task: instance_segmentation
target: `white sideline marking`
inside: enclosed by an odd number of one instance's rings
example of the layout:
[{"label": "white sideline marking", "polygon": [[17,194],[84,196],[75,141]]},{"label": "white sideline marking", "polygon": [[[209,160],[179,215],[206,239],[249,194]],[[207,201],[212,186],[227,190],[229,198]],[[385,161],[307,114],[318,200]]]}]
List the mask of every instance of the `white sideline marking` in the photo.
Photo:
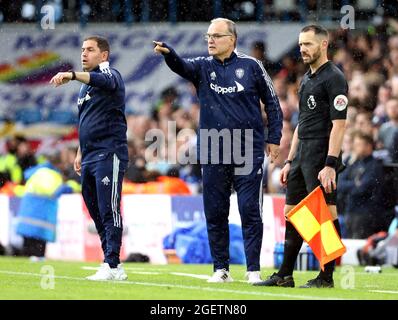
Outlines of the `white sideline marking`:
[{"label": "white sideline marking", "polygon": [[[147,270],[147,268],[142,268],[136,267],[138,268],[128,267],[124,267],[125,271],[133,271]],[[95,271],[99,269],[99,267],[83,266],[82,265],[81,269],[86,270],[93,270]],[[166,270],[160,269],[150,268],[155,272],[163,272]],[[148,271],[144,271],[146,272]]]},{"label": "white sideline marking", "polygon": [[[130,273],[140,274],[147,275],[157,275],[161,274],[160,272],[156,272],[142,271],[130,271]],[[96,271],[99,270],[99,267],[95,267],[83,266],[84,267],[80,267],[84,270],[92,270]],[[129,270],[127,267],[125,270]]]},{"label": "white sideline marking", "polygon": [[381,290],[380,290],[369,290],[369,292],[381,293],[385,293],[398,294],[398,291]]},{"label": "white sideline marking", "polygon": [[360,275],[377,276],[389,275],[388,276],[388,277],[393,276],[398,276],[398,273],[390,272],[392,273],[388,272],[387,273],[385,272],[377,273],[361,272],[357,272],[354,274]]},{"label": "white sideline marking", "polygon": [[[237,290],[217,288],[215,287],[208,287],[192,286],[178,285],[167,283],[150,283],[146,282],[124,281],[97,281],[100,282],[107,282],[115,284],[128,284],[145,286],[154,287],[162,287],[183,289],[192,290],[201,290],[206,291],[227,293],[234,294],[244,294],[256,296],[281,297],[282,298],[306,299],[317,300],[345,300],[344,298],[328,297],[323,297],[304,295],[278,294],[266,292]],[[17,272],[4,270],[0,270],[0,274],[18,275],[23,276],[43,277],[43,274],[37,273],[21,272]],[[82,281],[83,280],[93,282],[82,277],[58,276],[54,276],[54,278],[70,280]]]},{"label": "white sideline marking", "polygon": [[142,271],[129,271],[129,273],[139,274],[144,275],[158,275],[162,274],[160,272],[156,272]]},{"label": "white sideline marking", "polygon": [[[194,278],[207,280],[208,279],[212,277],[208,275],[196,274],[187,273],[175,272],[168,272],[163,270],[163,274],[167,273],[172,275],[189,277]],[[162,273],[160,272],[144,272],[136,271],[134,270],[139,269],[140,270],[144,268],[125,268],[126,271],[129,271],[129,273],[139,274],[158,275]],[[97,267],[83,266],[82,269],[87,270],[95,270],[95,271],[99,269],[99,267]],[[233,280],[237,282],[247,283],[247,280]]]},{"label": "white sideline marking", "polygon": [[[164,272],[148,272],[134,271],[137,270],[142,270],[145,268],[125,268],[126,271],[129,271],[129,273],[139,274],[158,275],[162,273],[165,274],[169,274],[179,276],[191,277],[194,278],[207,280],[211,277],[209,275],[193,274],[189,273],[173,272],[168,272],[164,270],[162,271]],[[95,271],[99,269],[99,267],[97,267],[83,266],[82,269],[87,270],[95,270]],[[247,281],[239,280],[237,281],[241,282],[245,282]]]},{"label": "white sideline marking", "polygon": [[[125,270],[136,271],[145,271],[149,268],[133,267],[124,267]],[[152,271],[157,272],[165,272],[165,270],[163,269],[157,268],[159,269],[155,268],[151,268]]]},{"label": "white sideline marking", "polygon": [[185,273],[173,272],[168,273],[172,275],[182,276],[191,277],[193,278],[204,279],[206,280],[210,278],[211,277],[207,275],[193,274]]}]

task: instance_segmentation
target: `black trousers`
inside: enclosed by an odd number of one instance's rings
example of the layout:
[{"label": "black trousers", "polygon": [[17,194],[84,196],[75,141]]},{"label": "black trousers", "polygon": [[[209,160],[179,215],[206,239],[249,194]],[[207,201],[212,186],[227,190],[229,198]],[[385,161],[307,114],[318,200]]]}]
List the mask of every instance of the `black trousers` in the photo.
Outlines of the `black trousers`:
[{"label": "black trousers", "polygon": [[[320,184],[318,177],[319,172],[324,168],[328,150],[329,139],[306,139],[304,140],[299,140],[296,154],[293,159],[287,179],[286,204],[289,205],[296,205]],[[331,193],[324,193],[325,198],[327,205],[336,205],[336,190]],[[339,168],[336,173],[336,183],[337,181],[338,171],[341,170],[341,157],[340,155],[338,160]]]},{"label": "black trousers", "polygon": [[23,242],[23,255],[26,256],[32,256],[43,257],[45,256],[46,242],[46,241],[33,238],[25,237],[23,237],[24,241]]}]

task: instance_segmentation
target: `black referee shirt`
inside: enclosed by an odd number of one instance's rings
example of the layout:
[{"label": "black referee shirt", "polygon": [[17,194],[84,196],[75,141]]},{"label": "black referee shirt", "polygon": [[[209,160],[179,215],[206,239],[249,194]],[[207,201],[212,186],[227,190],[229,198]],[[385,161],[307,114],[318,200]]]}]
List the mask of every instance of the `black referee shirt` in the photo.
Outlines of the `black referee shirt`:
[{"label": "black referee shirt", "polygon": [[328,138],[330,134],[332,126],[332,120],[342,119],[346,119],[348,100],[347,96],[348,90],[348,85],[344,75],[340,69],[333,62],[329,61],[324,64],[312,75],[310,69],[304,76],[301,82],[299,90],[299,120],[298,135],[299,139],[317,139]]}]

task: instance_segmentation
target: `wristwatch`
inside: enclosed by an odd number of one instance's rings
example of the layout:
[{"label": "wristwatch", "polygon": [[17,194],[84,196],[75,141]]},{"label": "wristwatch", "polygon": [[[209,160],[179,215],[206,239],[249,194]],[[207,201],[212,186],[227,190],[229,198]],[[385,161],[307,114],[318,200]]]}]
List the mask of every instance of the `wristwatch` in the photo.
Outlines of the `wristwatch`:
[{"label": "wristwatch", "polygon": [[67,71],[72,73],[72,77],[71,80],[75,80],[76,79],[76,75],[74,70],[68,70],[70,71]]},{"label": "wristwatch", "polygon": [[284,165],[289,164],[293,163],[291,162],[293,161],[288,159],[284,161]]}]

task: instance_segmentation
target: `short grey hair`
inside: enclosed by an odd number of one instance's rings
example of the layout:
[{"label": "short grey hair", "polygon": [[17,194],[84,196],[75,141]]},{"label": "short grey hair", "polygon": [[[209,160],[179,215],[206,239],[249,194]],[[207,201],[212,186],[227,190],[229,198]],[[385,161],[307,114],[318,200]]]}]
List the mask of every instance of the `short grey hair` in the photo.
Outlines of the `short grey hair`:
[{"label": "short grey hair", "polygon": [[229,19],[223,18],[216,18],[211,20],[211,24],[217,22],[224,22],[227,24],[228,32],[230,32],[235,38],[235,46],[236,48],[237,34],[237,30],[235,22]]}]

